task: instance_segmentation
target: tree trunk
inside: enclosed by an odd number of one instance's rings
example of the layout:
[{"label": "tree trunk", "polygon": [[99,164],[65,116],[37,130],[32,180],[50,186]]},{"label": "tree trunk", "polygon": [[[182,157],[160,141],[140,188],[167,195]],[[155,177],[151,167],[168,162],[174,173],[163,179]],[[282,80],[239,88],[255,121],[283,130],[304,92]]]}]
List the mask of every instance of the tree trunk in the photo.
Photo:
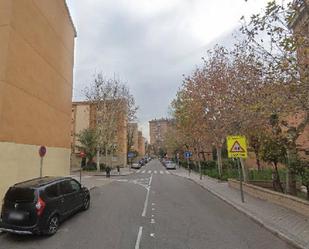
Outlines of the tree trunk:
[{"label": "tree trunk", "polygon": [[295,172],[290,167],[290,152],[288,148],[287,151],[287,156],[288,164],[286,176],[286,193],[291,195],[295,196],[297,195],[296,178]]},{"label": "tree trunk", "polygon": [[98,147],[97,149],[97,153],[96,157],[97,169],[98,173],[100,170],[100,151]]},{"label": "tree trunk", "polygon": [[198,162],[199,172],[200,176],[200,180],[202,180],[202,171],[200,159],[200,155],[198,152],[198,158],[197,156]]},{"label": "tree trunk", "polygon": [[219,179],[223,178],[222,177],[222,154],[221,147],[217,146],[216,148],[217,154],[217,163],[218,169]]},{"label": "tree trunk", "polygon": [[281,192],[284,193],[284,192],[280,179],[279,171],[278,170],[277,163],[274,163],[275,170],[276,174],[275,181]]},{"label": "tree trunk", "polygon": [[256,149],[254,149],[254,151],[256,158],[256,162],[258,171],[262,170],[261,169],[260,161],[259,156],[259,151]]}]

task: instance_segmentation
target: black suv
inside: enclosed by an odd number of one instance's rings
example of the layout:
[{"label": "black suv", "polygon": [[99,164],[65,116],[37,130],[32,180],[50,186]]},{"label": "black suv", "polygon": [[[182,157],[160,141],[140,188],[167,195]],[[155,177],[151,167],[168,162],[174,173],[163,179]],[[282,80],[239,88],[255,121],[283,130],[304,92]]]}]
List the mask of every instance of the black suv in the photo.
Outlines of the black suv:
[{"label": "black suv", "polygon": [[0,226],[0,230],[13,233],[22,234],[43,234],[52,235],[57,232],[60,222],[66,217],[80,210],[88,210],[90,203],[90,194],[88,189],[80,185],[80,183],[69,177],[45,177],[34,179],[16,184],[9,188],[4,198],[1,215]]}]

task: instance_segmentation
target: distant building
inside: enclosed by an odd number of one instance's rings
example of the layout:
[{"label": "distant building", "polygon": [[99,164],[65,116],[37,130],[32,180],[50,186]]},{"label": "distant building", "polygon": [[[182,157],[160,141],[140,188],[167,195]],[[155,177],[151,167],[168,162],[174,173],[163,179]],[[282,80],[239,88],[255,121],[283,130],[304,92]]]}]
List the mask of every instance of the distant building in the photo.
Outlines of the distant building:
[{"label": "distant building", "polygon": [[145,154],[145,137],[144,139],[143,135],[141,131],[138,131],[138,150],[139,156],[143,157]]},{"label": "distant building", "polygon": [[[85,129],[90,128],[96,128],[96,105],[86,101],[84,102],[73,102],[72,109],[71,141],[72,154],[71,161],[71,167],[80,167],[80,162],[81,160],[79,156],[79,144],[76,135]],[[117,148],[112,160],[114,166],[118,165],[123,166],[127,166],[127,123],[126,114],[124,113],[117,118],[117,132],[116,137],[114,142]],[[101,162],[104,163],[105,161],[104,155],[100,155],[102,156]]]},{"label": "distant building", "polygon": [[169,128],[174,124],[174,120],[170,119],[165,119],[161,118],[163,119],[156,119],[149,121],[149,128],[150,140],[150,144],[155,151],[157,151],[157,149],[162,148],[164,147],[165,137],[166,133],[167,133]]},{"label": "distant building", "polygon": [[129,151],[137,151],[139,150],[138,141],[138,124],[136,123],[128,123],[128,136],[130,136],[130,138],[127,138],[133,141],[130,143],[132,143],[131,148],[128,148]]},{"label": "distant building", "polygon": [[34,0],[30,1],[10,0],[0,0],[0,7],[0,138],[0,200],[9,186],[17,182],[32,178],[39,177],[40,171],[40,158],[38,153],[39,145],[47,146],[47,153],[44,158],[43,169],[43,175],[68,175],[70,171],[70,155],[71,151],[70,143],[71,107],[73,76],[74,54],[74,39],[76,34],[65,0],[49,1]]}]

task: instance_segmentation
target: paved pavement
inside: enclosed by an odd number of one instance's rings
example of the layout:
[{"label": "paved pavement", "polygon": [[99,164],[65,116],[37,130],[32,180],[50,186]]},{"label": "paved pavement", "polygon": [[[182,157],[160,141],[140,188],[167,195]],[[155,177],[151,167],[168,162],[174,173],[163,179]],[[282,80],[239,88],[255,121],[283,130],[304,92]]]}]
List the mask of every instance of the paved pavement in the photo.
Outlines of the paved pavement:
[{"label": "paved pavement", "polygon": [[[21,236],[6,234],[0,236],[0,249],[63,249],[95,249],[99,248],[116,249],[296,249],[294,247],[267,230],[242,213],[238,211],[197,184],[182,177],[176,176],[165,170],[157,160],[153,160],[139,171],[134,171],[134,173],[126,176],[112,178],[109,183],[102,187],[94,188],[91,193],[91,206],[88,211],[79,213],[62,224],[57,234],[51,237]],[[96,182],[103,181],[104,177],[98,176],[88,176],[85,180]]]},{"label": "paved pavement", "polygon": [[226,182],[222,182],[206,176],[201,181],[199,175],[193,171],[189,177],[188,170],[180,169],[173,172],[173,174],[190,179],[204,187],[217,196],[233,206],[238,210],[243,212],[268,229],[301,248],[309,249],[309,218],[288,209],[266,201],[252,197],[252,196],[245,194],[245,203],[241,203],[240,192],[237,190],[230,188]]}]

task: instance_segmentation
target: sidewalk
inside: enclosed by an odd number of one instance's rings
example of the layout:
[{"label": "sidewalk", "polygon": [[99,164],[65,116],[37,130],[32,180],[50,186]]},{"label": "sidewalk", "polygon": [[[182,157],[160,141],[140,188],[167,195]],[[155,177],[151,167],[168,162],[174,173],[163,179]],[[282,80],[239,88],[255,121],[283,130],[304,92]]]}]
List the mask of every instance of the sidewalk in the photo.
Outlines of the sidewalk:
[{"label": "sidewalk", "polygon": [[178,169],[172,173],[176,175],[187,178],[199,184],[224,201],[228,203],[238,210],[244,213],[251,218],[272,232],[296,246],[303,249],[309,249],[309,219],[293,211],[257,198],[255,198],[245,193],[245,203],[241,203],[240,193],[238,190],[230,188],[226,182],[222,182],[204,175],[201,181],[198,174],[192,171],[190,177],[187,170],[182,169]]}]

